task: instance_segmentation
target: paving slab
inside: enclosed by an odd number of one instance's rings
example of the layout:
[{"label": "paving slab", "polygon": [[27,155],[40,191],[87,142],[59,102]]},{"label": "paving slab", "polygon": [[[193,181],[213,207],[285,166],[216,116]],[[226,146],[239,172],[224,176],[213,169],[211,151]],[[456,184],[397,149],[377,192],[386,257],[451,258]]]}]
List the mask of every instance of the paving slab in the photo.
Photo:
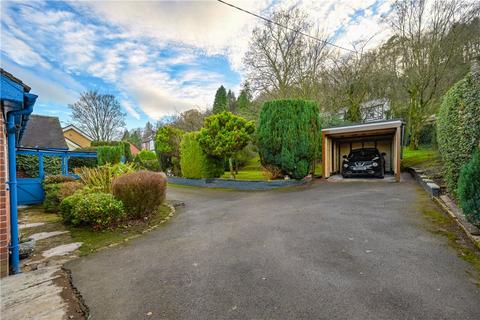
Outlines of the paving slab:
[{"label": "paving slab", "polygon": [[69,232],[70,231],[54,231],[50,232],[42,232],[33,234],[27,238],[31,238],[37,241],[45,239],[59,235],[65,234]]},{"label": "paving slab", "polygon": [[79,248],[83,244],[80,242],[74,242],[76,243],[71,243],[58,246],[42,252],[42,257],[43,255],[46,259],[47,258],[55,256],[61,256],[69,254],[73,252]]},{"label": "paving slab", "polygon": [[62,288],[53,282],[61,276],[57,274],[60,270],[60,266],[53,266],[30,272],[7,277],[0,280],[1,290],[1,320],[8,320],[30,319],[41,320],[61,320],[67,318],[67,306],[61,296]]}]

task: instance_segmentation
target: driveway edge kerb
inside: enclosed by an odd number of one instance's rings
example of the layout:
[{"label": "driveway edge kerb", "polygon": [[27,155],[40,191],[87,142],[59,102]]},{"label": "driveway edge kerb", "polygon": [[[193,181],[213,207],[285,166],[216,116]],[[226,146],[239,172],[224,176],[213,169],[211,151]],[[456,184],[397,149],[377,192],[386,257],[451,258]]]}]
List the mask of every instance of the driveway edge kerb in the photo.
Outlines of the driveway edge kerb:
[{"label": "driveway edge kerb", "polygon": [[434,202],[438,204],[442,210],[450,216],[463,231],[467,237],[468,237],[477,248],[480,249],[480,236],[476,236],[472,234],[464,224],[453,212],[444,202],[441,198],[437,197],[433,197]]},{"label": "driveway edge kerb", "polygon": [[299,180],[292,179],[286,180],[257,181],[251,180],[214,179],[192,179],[180,177],[168,177],[168,182],[178,185],[195,187],[237,190],[250,191],[256,191],[277,189],[298,186],[300,186],[312,181],[312,178],[306,178]]},{"label": "driveway edge kerb", "polygon": [[440,187],[426,176],[422,175],[423,171],[412,167],[406,168],[406,169],[423,189],[427,192],[436,204],[449,216],[453,219],[458,226],[462,229],[465,234],[471,241],[476,247],[480,249],[480,236],[476,236],[470,232],[471,227],[477,229],[467,221],[458,217],[449,207],[444,201],[441,197]]}]

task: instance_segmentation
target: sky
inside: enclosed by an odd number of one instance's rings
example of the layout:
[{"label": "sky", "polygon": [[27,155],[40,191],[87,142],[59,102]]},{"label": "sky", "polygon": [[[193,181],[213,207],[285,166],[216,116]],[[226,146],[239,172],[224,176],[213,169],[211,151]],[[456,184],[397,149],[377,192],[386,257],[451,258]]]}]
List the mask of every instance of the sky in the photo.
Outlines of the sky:
[{"label": "sky", "polygon": [[[248,47],[252,30],[263,21],[215,1],[84,1],[74,2],[52,1],[0,1],[0,65],[32,88],[30,92],[39,95],[33,113],[58,116],[64,126],[72,122],[68,105],[74,103],[82,92],[94,90],[115,95],[127,116],[127,128],[143,127],[147,121],[154,122],[164,117],[193,108],[204,109],[211,107],[216,89],[221,85],[233,90],[237,96],[245,74],[242,59]],[[388,37],[388,32],[383,18],[391,12],[392,0],[286,0],[230,1],[226,1],[266,17],[274,10],[298,7],[308,13],[319,29],[324,31],[335,44],[350,48],[357,42],[372,38],[367,45],[373,47]]]}]

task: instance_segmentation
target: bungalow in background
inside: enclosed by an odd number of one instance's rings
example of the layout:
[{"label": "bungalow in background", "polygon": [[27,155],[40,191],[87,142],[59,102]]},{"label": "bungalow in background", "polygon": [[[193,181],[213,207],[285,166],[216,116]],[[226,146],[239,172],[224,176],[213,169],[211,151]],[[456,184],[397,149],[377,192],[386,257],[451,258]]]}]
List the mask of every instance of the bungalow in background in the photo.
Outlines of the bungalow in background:
[{"label": "bungalow in background", "polygon": [[73,125],[69,125],[63,128],[63,134],[64,138],[69,150],[75,150],[81,148],[86,148],[91,146],[91,142],[94,140],[82,131]]}]

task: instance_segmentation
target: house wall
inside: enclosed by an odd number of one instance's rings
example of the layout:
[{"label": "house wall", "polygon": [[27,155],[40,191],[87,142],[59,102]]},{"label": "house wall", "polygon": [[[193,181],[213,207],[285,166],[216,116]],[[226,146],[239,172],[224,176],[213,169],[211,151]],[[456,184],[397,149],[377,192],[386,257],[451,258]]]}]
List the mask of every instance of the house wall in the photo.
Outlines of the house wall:
[{"label": "house wall", "polygon": [[4,121],[3,112],[1,112],[0,117],[1,118],[0,123],[0,276],[2,277],[8,275],[9,267],[9,252],[8,248],[10,240],[10,228],[9,213],[10,209],[9,202],[9,195],[6,184],[8,175],[8,157],[7,150],[6,129],[6,125]]},{"label": "house wall", "polygon": [[72,129],[67,129],[69,130],[64,131],[64,137],[75,143],[83,148],[90,147],[91,145],[91,141]]}]

